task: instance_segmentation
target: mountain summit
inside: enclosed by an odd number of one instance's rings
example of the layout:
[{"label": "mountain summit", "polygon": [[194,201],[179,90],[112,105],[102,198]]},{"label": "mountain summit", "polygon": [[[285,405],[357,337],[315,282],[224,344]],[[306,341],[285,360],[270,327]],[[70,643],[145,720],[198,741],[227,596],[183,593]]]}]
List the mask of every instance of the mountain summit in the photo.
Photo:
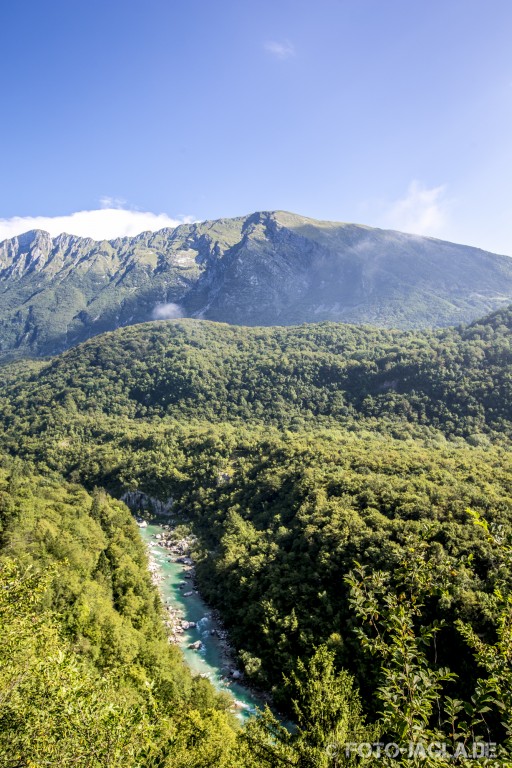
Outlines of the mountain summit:
[{"label": "mountain summit", "polygon": [[168,317],[191,316],[244,325],[286,325],[330,320],[409,328],[465,323],[512,301],[512,258],[439,240],[351,224],[319,221],[280,211],[255,213],[249,216],[198,223],[103,242],[64,234],[52,239],[47,232],[33,231],[0,243],[0,356],[51,355],[97,334],[121,326]]}]

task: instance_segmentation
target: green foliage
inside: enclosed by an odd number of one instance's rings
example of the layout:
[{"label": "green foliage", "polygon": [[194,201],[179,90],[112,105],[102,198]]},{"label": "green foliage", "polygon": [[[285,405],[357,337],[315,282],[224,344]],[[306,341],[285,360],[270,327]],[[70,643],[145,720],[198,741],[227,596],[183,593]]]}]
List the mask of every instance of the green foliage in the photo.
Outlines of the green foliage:
[{"label": "green foliage", "polygon": [[453,680],[454,674],[443,668],[435,669],[430,666],[425,650],[434,640],[441,627],[437,624],[420,627],[419,634],[415,633],[415,622],[421,615],[422,605],[412,596],[403,592],[398,594],[387,587],[385,575],[376,571],[369,576],[364,568],[360,567],[346,578],[351,590],[351,602],[356,614],[363,624],[371,628],[373,634],[367,635],[363,629],[359,629],[358,636],[362,646],[378,657],[382,667],[382,683],[376,691],[382,707],[381,714],[383,731],[401,743],[416,741],[425,731],[434,714],[444,682]]},{"label": "green foliage", "polygon": [[[446,444],[436,447],[374,435],[326,431],[280,438],[267,436],[249,435],[232,445],[230,432],[209,473],[203,470],[208,451],[206,435],[194,444],[198,455],[187,458],[191,481],[175,491],[175,509],[191,518],[201,543],[197,573],[204,595],[222,611],[248,672],[258,684],[280,686],[282,672],[289,673],[298,659],[310,654],[319,642],[333,642],[339,662],[351,669],[361,683],[365,699],[371,700],[375,675],[349,630],[353,619],[343,581],[355,558],[372,571],[382,570],[394,581],[407,547],[421,542],[425,525],[430,527],[427,549],[437,570],[449,573],[448,584],[438,602],[428,601],[422,609],[425,618],[446,622],[440,652],[444,663],[463,673],[464,682],[476,676],[476,667],[453,630],[454,619],[462,617],[490,637],[495,616],[489,603],[498,575],[492,547],[478,528],[469,525],[465,510],[469,503],[509,528],[511,523],[510,484],[511,470],[509,454]],[[229,462],[230,481],[219,483],[215,480]]]},{"label": "green foliage", "polygon": [[371,742],[374,735],[373,730],[365,725],[361,710],[361,704],[352,679],[345,671],[337,672],[334,663],[334,652],[325,646],[320,646],[307,664],[299,659],[297,668],[286,682],[286,687],[293,700],[293,711],[296,727],[292,733],[281,725],[268,708],[257,718],[248,724],[243,739],[250,745],[251,751],[258,759],[258,765],[269,767],[291,765],[301,768],[329,768],[344,765],[354,765],[357,759],[350,754],[344,759],[345,745],[349,743]]},{"label": "green foliage", "polygon": [[304,426],[364,424],[373,429],[403,435],[460,435],[485,448],[489,436],[512,435],[508,404],[512,398],[512,310],[503,310],[470,327],[413,333],[325,323],[294,328],[238,328],[191,320],[140,325],[98,337],[65,354],[30,375],[30,368],[3,368],[9,395],[0,399],[0,412],[7,427],[18,431],[27,422],[50,431],[65,422],[70,428],[69,439],[80,437],[80,417],[101,413],[124,418],[170,418],[186,421],[264,423],[297,430]]},{"label": "green foliage", "polygon": [[122,767],[131,759],[133,765],[150,751],[147,736],[155,731],[150,718],[151,707],[145,708],[145,702],[128,690],[123,692],[112,676],[101,677],[74,652],[70,644],[64,640],[54,619],[42,610],[41,599],[49,583],[28,572],[22,573],[11,559],[3,561],[0,577],[0,764],[6,768],[21,766],[65,765]]},{"label": "green foliage", "polygon": [[[225,713],[226,700],[215,692],[208,681],[192,679],[177,649],[169,644],[164,632],[159,598],[149,579],[145,552],[136,527],[126,507],[98,491],[91,497],[81,488],[55,479],[41,478],[18,460],[5,459],[0,470],[0,507],[2,523],[2,545],[0,549],[0,764],[6,768],[76,765],[82,768],[121,768],[222,765],[231,766],[237,740],[231,717]],[[202,738],[190,739],[191,722],[197,724]]]},{"label": "green foliage", "polygon": [[[351,590],[351,603],[361,623],[356,631],[363,648],[378,658],[380,666],[380,683],[375,691],[381,707],[377,724],[382,744],[388,742],[415,744],[422,749],[414,759],[392,760],[388,764],[437,766],[444,761],[423,752],[425,744],[450,744],[452,754],[471,752],[472,744],[489,741],[491,732],[500,732],[499,721],[510,737],[511,649],[510,625],[512,620],[510,585],[504,586],[507,595],[499,594],[498,642],[493,645],[484,643],[469,625],[457,621],[460,632],[474,652],[478,664],[486,670],[487,676],[478,678],[473,693],[465,700],[451,698],[447,692],[457,675],[438,664],[436,639],[441,627],[436,621],[428,625],[421,624],[423,601],[441,595],[446,587],[447,570],[439,569],[428,556],[427,547],[409,548],[397,578],[398,585],[391,587],[389,578],[381,572],[369,573],[360,565],[346,578]],[[512,758],[511,741],[500,746],[500,761]],[[494,538],[499,556],[510,560],[510,548]],[[486,530],[487,526],[477,514],[473,514]],[[461,757],[459,764],[472,764]]]},{"label": "green foliage", "polygon": [[479,667],[487,672],[487,678],[478,680],[479,685],[491,694],[501,707],[503,723],[507,736],[509,749],[512,753],[512,590],[510,586],[509,576],[512,569],[512,540],[510,536],[506,538],[501,527],[491,526],[474,510],[468,510],[477,525],[483,528],[490,542],[494,546],[500,567],[500,575],[493,594],[492,603],[496,619],[496,639],[494,643],[485,642],[467,622],[458,621],[457,626],[462,636],[473,650]]}]

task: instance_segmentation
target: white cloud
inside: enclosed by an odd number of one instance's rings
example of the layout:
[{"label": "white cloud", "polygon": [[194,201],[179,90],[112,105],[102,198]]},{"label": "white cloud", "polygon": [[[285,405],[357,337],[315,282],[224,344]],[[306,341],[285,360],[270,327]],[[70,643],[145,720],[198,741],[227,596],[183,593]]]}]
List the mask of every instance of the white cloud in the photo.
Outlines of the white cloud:
[{"label": "white cloud", "polygon": [[441,236],[446,227],[449,202],[445,197],[446,186],[442,185],[437,187],[429,188],[417,181],[412,181],[405,196],[390,205],[381,218],[381,226],[420,235],[435,236]]},{"label": "white cloud", "polygon": [[160,320],[175,319],[180,318],[185,316],[184,308],[180,305],[175,303],[166,303],[162,304],[157,304],[154,308],[152,314],[153,319]]},{"label": "white cloud", "polygon": [[165,214],[128,210],[120,207],[124,201],[103,198],[101,203],[109,206],[96,210],[89,210],[76,212],[68,215],[51,217],[43,216],[14,217],[0,220],[0,240],[4,240],[34,229],[46,230],[53,237],[64,232],[83,237],[89,237],[98,240],[137,235],[144,231],[155,231],[165,228],[173,228],[183,223],[189,223],[193,220],[190,216],[175,220]]},{"label": "white cloud", "polygon": [[283,41],[269,41],[265,43],[265,50],[277,58],[283,60],[293,57],[295,54],[295,49],[292,43],[288,39]]}]

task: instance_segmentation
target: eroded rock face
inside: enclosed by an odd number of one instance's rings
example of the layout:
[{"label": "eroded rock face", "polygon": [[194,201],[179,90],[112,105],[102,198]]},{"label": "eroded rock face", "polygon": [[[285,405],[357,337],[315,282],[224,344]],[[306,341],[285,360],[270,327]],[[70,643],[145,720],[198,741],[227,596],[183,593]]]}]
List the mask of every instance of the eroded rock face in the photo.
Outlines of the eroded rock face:
[{"label": "eroded rock face", "polygon": [[172,509],[173,501],[171,497],[164,501],[151,496],[140,491],[131,491],[125,493],[121,496],[121,500],[126,504],[131,511],[136,513],[145,512],[161,517],[169,515]]},{"label": "eroded rock face", "polygon": [[263,212],[244,217],[184,225],[134,237],[101,242],[64,234],[52,239],[47,232],[33,231],[0,243],[0,357],[52,355],[97,334],[122,326],[153,320],[189,316],[245,325],[284,325],[322,321],[367,322],[384,326],[409,327],[449,325],[472,320],[512,300],[512,259],[472,248],[423,237],[347,224],[317,221],[283,212]]}]

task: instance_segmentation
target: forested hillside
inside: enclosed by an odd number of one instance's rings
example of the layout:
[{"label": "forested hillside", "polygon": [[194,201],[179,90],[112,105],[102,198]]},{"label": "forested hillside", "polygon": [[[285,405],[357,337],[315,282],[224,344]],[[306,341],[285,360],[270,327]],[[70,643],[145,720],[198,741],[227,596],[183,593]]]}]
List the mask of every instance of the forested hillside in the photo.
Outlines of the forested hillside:
[{"label": "forested hillside", "polygon": [[[90,495],[81,487],[50,476],[41,477],[20,460],[1,457],[0,472],[0,764],[6,767],[56,765],[104,766],[151,765],[165,757],[171,747],[175,766],[205,765],[201,760],[229,760],[235,743],[234,722],[227,712],[230,702],[216,694],[208,681],[192,677],[176,648],[167,642],[160,599],[149,578],[146,555],[134,521],[125,506],[98,490]],[[189,732],[195,729],[193,744]]]},{"label": "forested hillside", "polygon": [[114,416],[137,418],[169,417],[184,420],[263,422],[288,428],[321,423],[336,424],[367,418],[393,420],[415,428],[432,427],[447,435],[459,435],[477,440],[480,435],[494,433],[510,435],[512,391],[512,310],[506,309],[468,327],[427,332],[407,332],[334,324],[307,325],[294,328],[243,328],[191,320],[145,324],[98,337],[62,355],[43,367],[33,362],[37,374],[31,375],[30,362],[3,369],[10,382],[4,417],[11,420],[52,419],[57,407],[82,414],[95,411]]},{"label": "forested hillside", "polygon": [[[58,568],[44,589],[47,611],[57,612],[63,639],[90,669],[108,673],[116,658],[116,677],[136,697],[144,680],[152,679],[159,710],[168,713],[170,728],[182,728],[173,707],[195,710],[206,750],[219,748],[209,730],[219,721],[226,750],[214,765],[323,766],[359,764],[329,762],[324,743],[333,732],[313,714],[320,694],[338,707],[332,721],[343,717],[362,739],[453,738],[454,722],[469,739],[485,734],[506,749],[512,705],[510,624],[512,503],[511,424],[512,311],[504,309],[468,327],[421,332],[389,331],[331,324],[283,328],[239,328],[192,320],[138,325],[93,339],[51,361],[16,363],[1,369],[1,441],[5,459],[2,554],[46,572],[48,564]],[[235,737],[223,706],[207,685],[199,691],[160,637],[157,602],[144,573],[144,557],[127,510],[96,487],[118,498],[129,489],[173,502],[173,515],[196,534],[197,581],[206,599],[220,611],[234,643],[247,681],[272,692],[276,704],[300,725],[294,736],[284,734],[270,717]]]}]

